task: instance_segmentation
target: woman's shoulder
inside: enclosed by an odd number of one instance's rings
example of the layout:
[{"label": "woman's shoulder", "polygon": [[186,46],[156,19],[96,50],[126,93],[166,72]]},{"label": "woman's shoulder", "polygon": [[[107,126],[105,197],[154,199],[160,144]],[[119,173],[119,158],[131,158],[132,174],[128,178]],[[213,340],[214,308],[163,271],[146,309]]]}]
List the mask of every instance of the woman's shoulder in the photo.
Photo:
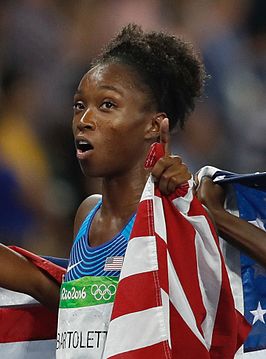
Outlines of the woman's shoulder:
[{"label": "woman's shoulder", "polygon": [[90,211],[94,208],[97,203],[101,200],[102,196],[99,194],[95,194],[86,198],[80,205],[76,213],[74,224],[74,239],[80,227]]}]

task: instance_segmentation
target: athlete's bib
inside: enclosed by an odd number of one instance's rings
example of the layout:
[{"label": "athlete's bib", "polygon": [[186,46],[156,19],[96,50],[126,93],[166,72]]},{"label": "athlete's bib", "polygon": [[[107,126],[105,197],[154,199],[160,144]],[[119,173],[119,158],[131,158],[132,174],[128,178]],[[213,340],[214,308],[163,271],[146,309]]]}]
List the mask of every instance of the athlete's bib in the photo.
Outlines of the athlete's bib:
[{"label": "athlete's bib", "polygon": [[59,311],[58,324],[57,343],[56,358],[61,359],[65,358],[70,359],[82,358],[99,359],[102,357],[115,295],[119,278],[113,277],[103,277],[105,276],[95,277],[87,276],[79,279],[63,283],[61,287]]}]

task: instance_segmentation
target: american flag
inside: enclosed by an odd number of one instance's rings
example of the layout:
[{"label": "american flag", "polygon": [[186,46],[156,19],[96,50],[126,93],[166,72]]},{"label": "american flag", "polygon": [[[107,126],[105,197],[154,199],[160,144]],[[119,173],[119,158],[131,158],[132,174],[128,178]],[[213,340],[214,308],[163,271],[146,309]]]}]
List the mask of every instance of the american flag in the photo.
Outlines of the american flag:
[{"label": "american flag", "polygon": [[[266,358],[266,269],[254,260],[225,241],[221,240],[221,245],[225,258],[236,305],[239,311],[244,314],[246,318],[252,327],[248,337],[237,353],[236,359],[245,359],[254,358],[258,359]],[[201,175],[208,175],[212,177],[215,182],[225,186],[227,192],[226,209],[235,215],[257,226],[263,230],[266,230],[266,172],[259,172],[247,174],[237,174],[225,171],[212,167],[206,167],[201,170]]]},{"label": "american flag", "polygon": [[227,274],[215,231],[204,209],[192,193],[192,180],[180,188],[169,198],[162,196],[150,177],[143,192],[136,218],[125,256],[112,313],[103,358],[108,359],[151,358],[158,359],[169,358],[190,359],[195,358],[228,359],[233,358],[235,353],[249,332],[250,327],[242,316],[235,308]]},{"label": "american flag", "polygon": [[122,256],[114,256],[112,257],[107,257],[104,268],[104,271],[114,271],[121,270],[123,263],[124,257]]},{"label": "american flag", "polygon": [[[0,288],[0,348],[1,358],[24,359],[37,359],[35,358],[50,359],[55,358],[56,341],[57,315],[43,306],[31,297],[27,295],[7,290]],[[43,270],[60,283],[65,270],[62,265],[66,266],[66,260],[54,258],[43,258],[18,247],[12,247],[12,249],[23,255]]]}]

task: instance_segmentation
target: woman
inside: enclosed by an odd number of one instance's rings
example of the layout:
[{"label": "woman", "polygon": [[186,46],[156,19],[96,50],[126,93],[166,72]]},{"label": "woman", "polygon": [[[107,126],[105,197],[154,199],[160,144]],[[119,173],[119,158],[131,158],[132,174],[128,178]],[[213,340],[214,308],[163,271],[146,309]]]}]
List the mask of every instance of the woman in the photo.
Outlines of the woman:
[{"label": "woman", "polygon": [[[61,289],[57,342],[57,358],[85,358],[98,359],[102,356],[112,306],[124,257],[140,198],[149,174],[144,167],[151,145],[159,141],[164,145],[165,155],[156,163],[151,172],[162,194],[169,195],[181,184],[188,181],[192,177],[179,157],[170,157],[169,152],[169,132],[176,127],[183,128],[186,117],[194,108],[196,99],[201,95],[205,78],[205,73],[202,63],[195,54],[190,44],[173,36],[158,32],[143,32],[141,28],[135,25],[128,25],[115,37],[93,63],[90,69],[81,80],[74,98],[73,132],[76,148],[76,155],[85,176],[102,178],[102,194],[88,197],[80,206],[77,212],[74,225],[74,241],[67,270]],[[19,272],[20,277],[27,275],[28,269],[34,272],[35,283],[30,286],[35,289],[39,277],[42,284],[40,289],[31,290],[23,288],[22,280],[16,282],[15,290],[28,292],[54,309],[58,304],[58,287],[51,278],[41,275],[31,264],[4,247],[1,254],[10,256],[10,261],[17,263],[12,267],[18,269],[24,267],[24,271]],[[201,358],[210,357],[203,338],[204,346],[198,345],[197,338],[189,339],[190,345],[183,345],[184,356],[187,350],[193,353],[192,339],[205,354]],[[12,290],[12,271],[6,271],[7,280],[3,284]],[[198,310],[199,326],[204,322],[204,310]],[[231,307],[235,327],[235,315],[232,296],[227,301]],[[215,351],[225,346],[223,341],[218,340]],[[47,300],[48,288],[54,290],[50,301]],[[230,352],[235,352],[234,339]],[[211,322],[216,321],[216,315],[212,314]],[[200,337],[204,335],[194,328]],[[222,349],[219,356],[224,358]],[[191,267],[187,273],[191,276]],[[200,285],[194,290],[200,291]],[[19,260],[21,267],[16,267]],[[176,346],[177,353],[181,346]]]},{"label": "woman", "polygon": [[[83,240],[85,246],[88,239],[88,247],[92,254],[87,265],[103,272],[106,254],[101,253],[101,264],[92,262],[97,250],[107,243],[109,250],[116,241],[111,241],[118,233],[122,233],[116,254],[123,255],[134,219],[134,215],[149,172],[144,169],[144,163],[151,144],[159,139],[165,146],[165,156],[152,168],[152,174],[157,181],[160,189],[165,195],[173,192],[178,185],[187,181],[191,176],[187,168],[178,156],[170,156],[168,150],[169,144],[168,115],[170,130],[179,125],[182,129],[186,116],[194,109],[195,99],[200,96],[205,75],[202,64],[194,54],[191,45],[162,33],[143,33],[139,26],[129,25],[111,42],[104,52],[93,64],[91,69],[82,79],[75,96],[74,107],[73,129],[78,159],[85,176],[102,177],[102,197],[98,195],[91,196],[83,202],[77,212],[74,227],[74,238],[85,219],[91,217],[90,210],[94,216],[89,233],[89,237]],[[28,293],[52,308],[58,308],[58,286],[56,282],[32,265],[27,259],[2,245],[0,249],[2,274],[0,285],[7,288]],[[68,270],[65,279],[66,281],[89,273],[83,271],[84,263],[72,263],[76,245],[74,245]],[[22,280],[31,278],[30,282]],[[118,270],[113,274],[120,274]]]},{"label": "woman", "polygon": [[[162,33],[143,33],[139,27],[130,24],[115,38],[93,64],[91,69],[83,77],[78,87],[74,100],[73,130],[79,163],[85,176],[102,177],[102,199],[98,195],[87,198],[78,209],[74,229],[74,238],[87,215],[94,207],[93,218],[88,233],[88,238],[84,239],[84,250],[95,254],[95,247],[101,246],[116,236],[124,228],[132,225],[135,212],[147,178],[147,172],[144,168],[144,163],[151,144],[161,139],[164,143],[168,143],[167,116],[170,130],[177,126],[183,127],[185,118],[194,108],[195,99],[200,96],[205,74],[201,63],[195,56],[189,44]],[[164,194],[169,194],[184,180],[189,180],[189,174],[180,180],[179,173],[185,169],[178,157],[174,158],[166,156],[154,167],[152,174],[159,180],[158,185]],[[78,277],[82,272],[77,264],[74,271],[77,275],[66,274],[66,280]],[[74,265],[72,261],[75,251],[74,243],[70,265]],[[75,264],[81,259],[76,258]]]},{"label": "woman", "polygon": [[[135,215],[148,174],[144,168],[144,164],[151,145],[160,139],[164,144],[168,143],[168,117],[170,130],[177,126],[183,128],[185,118],[194,108],[196,98],[201,95],[205,74],[202,64],[195,55],[190,45],[177,38],[161,33],[145,33],[137,26],[129,25],[106,47],[104,51],[93,63],[91,68],[83,77],[79,85],[74,98],[73,130],[77,156],[83,173],[87,176],[102,177],[102,196],[96,195],[87,198],[78,209],[74,226],[74,242],[71,252],[69,264],[61,291],[57,341],[57,354],[59,358],[71,358],[80,357],[101,358],[107,333],[111,309],[125,252],[132,227],[135,220]],[[177,168],[180,164],[180,159],[175,160],[166,154],[154,167],[152,173],[157,179],[160,190],[165,194],[173,192],[180,181]]]},{"label": "woman", "polygon": [[[191,45],[181,40],[163,33],[144,33],[137,25],[129,25],[114,39],[94,62],[91,68],[83,77],[76,92],[74,102],[73,132],[77,151],[76,154],[85,176],[102,177],[102,196],[98,195],[91,196],[83,202],[77,212],[74,227],[74,236],[75,240],[71,253],[69,266],[65,278],[65,284],[89,276],[103,277],[108,275],[118,279],[121,267],[121,262],[112,267],[107,261],[113,258],[122,259],[124,255],[140,197],[149,173],[144,168],[144,163],[151,144],[159,140],[165,145],[165,156],[157,162],[152,171],[160,189],[165,195],[174,191],[176,187],[190,178],[190,174],[179,157],[170,157],[168,150],[168,117],[170,130],[177,126],[183,127],[185,118],[194,108],[196,98],[201,95],[205,74],[202,64],[194,53]],[[58,288],[54,281],[44,275],[11,250],[2,246],[0,254],[13,264],[14,271],[5,271],[5,277],[0,284],[12,289],[29,293],[55,309],[58,304]],[[42,283],[41,289],[30,283],[30,288],[24,288],[24,281],[12,281],[13,275],[26,276],[33,271],[38,273],[31,276],[33,281]],[[47,299],[50,287],[53,294]]]}]

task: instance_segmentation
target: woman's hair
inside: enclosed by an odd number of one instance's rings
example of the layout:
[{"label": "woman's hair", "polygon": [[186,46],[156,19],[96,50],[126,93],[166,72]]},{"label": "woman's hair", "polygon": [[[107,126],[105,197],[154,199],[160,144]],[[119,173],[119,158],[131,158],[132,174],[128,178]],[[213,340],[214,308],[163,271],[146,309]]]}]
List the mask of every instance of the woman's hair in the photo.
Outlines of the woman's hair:
[{"label": "woman's hair", "polygon": [[178,124],[182,128],[187,115],[194,110],[196,98],[201,96],[203,89],[203,85],[206,77],[204,66],[195,53],[191,44],[180,39],[162,32],[144,32],[139,25],[129,24],[105,47],[103,51],[92,64],[94,66],[101,63],[118,62],[129,65],[137,70],[141,78],[148,87],[152,95],[158,111],[166,113],[169,119],[170,129],[172,129]]}]

